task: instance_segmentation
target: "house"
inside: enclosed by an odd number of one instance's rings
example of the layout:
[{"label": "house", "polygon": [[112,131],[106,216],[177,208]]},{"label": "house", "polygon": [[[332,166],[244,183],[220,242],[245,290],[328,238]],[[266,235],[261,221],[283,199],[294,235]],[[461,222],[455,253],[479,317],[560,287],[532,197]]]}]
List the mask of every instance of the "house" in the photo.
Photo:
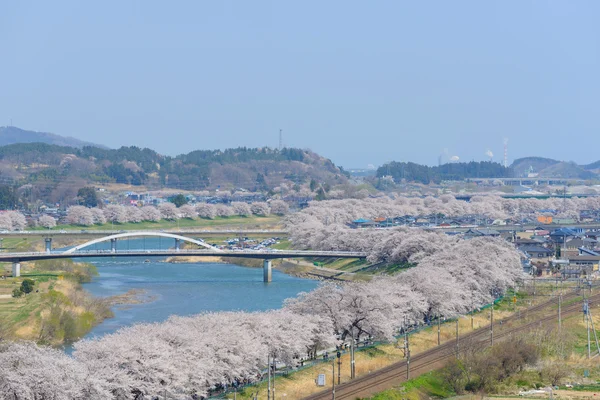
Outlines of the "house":
[{"label": "house", "polygon": [[533,246],[538,245],[540,245],[541,241],[528,238],[523,238],[517,237],[517,238],[514,242],[514,243],[517,247],[529,245]]},{"label": "house", "polygon": [[579,255],[575,256],[570,256],[568,259],[569,263],[569,267],[580,267],[586,275],[588,275],[595,271],[598,271],[598,267],[600,262],[600,256],[584,255]]},{"label": "house", "polygon": [[361,218],[351,222],[351,227],[358,228],[373,227],[377,226],[377,222],[367,219]]},{"label": "house", "polygon": [[574,238],[570,240],[569,240],[565,243],[565,247],[568,249],[577,249],[581,247],[584,247],[590,249],[594,249],[598,243],[598,241],[594,239],[586,237],[582,238]]},{"label": "house", "polygon": [[465,238],[482,237],[498,237],[500,236],[500,232],[489,228],[475,229],[471,228],[464,233]]},{"label": "house", "polygon": [[556,243],[563,243],[577,236],[576,232],[568,228],[560,228],[551,232],[549,235],[552,241]]},{"label": "house", "polygon": [[527,254],[532,260],[543,260],[547,261],[554,255],[554,251],[539,245],[525,245],[519,246],[519,250],[520,250]]}]

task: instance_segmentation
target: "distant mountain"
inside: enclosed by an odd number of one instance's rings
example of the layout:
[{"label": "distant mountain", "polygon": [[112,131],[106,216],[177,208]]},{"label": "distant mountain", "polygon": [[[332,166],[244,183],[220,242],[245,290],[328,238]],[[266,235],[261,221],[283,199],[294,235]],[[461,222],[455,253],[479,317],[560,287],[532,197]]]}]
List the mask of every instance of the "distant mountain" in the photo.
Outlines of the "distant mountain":
[{"label": "distant mountain", "polygon": [[496,162],[485,161],[462,163],[449,163],[438,166],[431,167],[410,162],[397,162],[393,161],[378,168],[375,175],[379,178],[387,176],[391,176],[395,182],[400,182],[404,180],[408,182],[419,182],[424,184],[435,183],[451,180],[455,181],[473,178],[505,178],[512,177],[513,173],[511,168],[507,168]]},{"label": "distant mountain", "polygon": [[62,136],[50,133],[31,131],[25,130],[12,126],[0,127],[0,146],[21,143],[44,143],[54,145],[78,148],[80,149],[86,146],[92,146],[107,149],[106,146],[80,140],[75,138]]},{"label": "distant mountain", "polygon": [[516,177],[526,177],[531,173],[536,174],[540,177],[566,178],[587,180],[592,179],[599,179],[600,177],[597,170],[600,168],[600,161],[587,165],[579,165],[573,162],[568,162],[539,157],[526,157],[515,160],[511,166]]},{"label": "distant mountain", "polygon": [[193,191],[209,189],[232,190],[245,189],[250,191],[304,193],[301,185],[308,186],[313,180],[327,188],[347,183],[349,174],[333,164],[330,160],[308,150],[292,148],[275,149],[267,148],[240,148],[220,150],[199,150],[173,157],[162,155],[151,149],[132,146],[113,149],[85,146],[81,149],[38,142],[32,143],[18,143],[0,146],[0,186],[9,185],[22,193],[27,193],[26,198],[34,198],[53,203],[61,203],[66,199],[74,199],[79,188],[90,185],[97,186],[120,184],[140,186],[140,191],[166,188],[183,189]]}]

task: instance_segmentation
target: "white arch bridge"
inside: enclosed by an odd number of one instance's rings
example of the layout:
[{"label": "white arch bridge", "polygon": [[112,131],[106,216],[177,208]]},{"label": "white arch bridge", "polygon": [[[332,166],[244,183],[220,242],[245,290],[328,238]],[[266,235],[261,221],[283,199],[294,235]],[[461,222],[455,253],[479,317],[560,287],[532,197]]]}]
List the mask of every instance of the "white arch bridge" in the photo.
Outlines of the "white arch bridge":
[{"label": "white arch bridge", "polygon": [[[52,238],[45,238],[46,252],[0,253],[0,262],[11,262],[13,266],[12,271],[14,277],[20,276],[20,262],[30,261],[69,258],[129,257],[167,256],[222,257],[245,258],[263,259],[263,277],[265,282],[271,282],[271,259],[283,258],[366,258],[367,253],[363,252],[339,251],[273,250],[223,250],[208,244],[202,240],[165,232],[139,231],[115,234],[92,240],[62,252],[53,252],[51,247]],[[174,239],[175,246],[171,249],[117,250],[117,240],[131,237],[158,237]],[[110,250],[84,250],[96,244],[108,241],[112,244]],[[180,242],[187,242],[199,246],[194,249],[181,249]]]}]

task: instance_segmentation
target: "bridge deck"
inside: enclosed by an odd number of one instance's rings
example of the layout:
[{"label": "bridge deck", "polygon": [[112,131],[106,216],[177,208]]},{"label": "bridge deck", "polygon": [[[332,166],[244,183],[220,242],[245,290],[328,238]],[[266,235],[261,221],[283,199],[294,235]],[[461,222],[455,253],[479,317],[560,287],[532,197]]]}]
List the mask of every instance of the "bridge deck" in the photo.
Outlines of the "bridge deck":
[{"label": "bridge deck", "polygon": [[113,252],[105,250],[81,251],[69,254],[55,252],[51,253],[41,252],[7,253],[0,253],[0,262],[20,262],[40,260],[70,258],[125,257],[178,256],[211,257],[225,257],[244,258],[267,259],[290,258],[366,258],[368,253],[360,252],[328,251],[254,251],[247,250],[237,251],[224,250],[222,251],[198,250],[189,250],[183,249],[179,251],[171,249],[169,250],[145,250],[119,251]]}]

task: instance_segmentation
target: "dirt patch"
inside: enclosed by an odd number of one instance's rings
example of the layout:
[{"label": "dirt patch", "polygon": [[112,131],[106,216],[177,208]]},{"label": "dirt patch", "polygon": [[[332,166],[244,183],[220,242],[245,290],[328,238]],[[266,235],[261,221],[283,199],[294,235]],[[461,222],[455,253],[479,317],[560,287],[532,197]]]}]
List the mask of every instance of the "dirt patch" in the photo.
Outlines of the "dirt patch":
[{"label": "dirt patch", "polygon": [[132,289],[127,292],[123,294],[109,297],[105,300],[112,306],[121,305],[126,305],[141,304],[148,303],[154,301],[158,297],[151,295],[147,294],[146,290],[140,289]]}]

